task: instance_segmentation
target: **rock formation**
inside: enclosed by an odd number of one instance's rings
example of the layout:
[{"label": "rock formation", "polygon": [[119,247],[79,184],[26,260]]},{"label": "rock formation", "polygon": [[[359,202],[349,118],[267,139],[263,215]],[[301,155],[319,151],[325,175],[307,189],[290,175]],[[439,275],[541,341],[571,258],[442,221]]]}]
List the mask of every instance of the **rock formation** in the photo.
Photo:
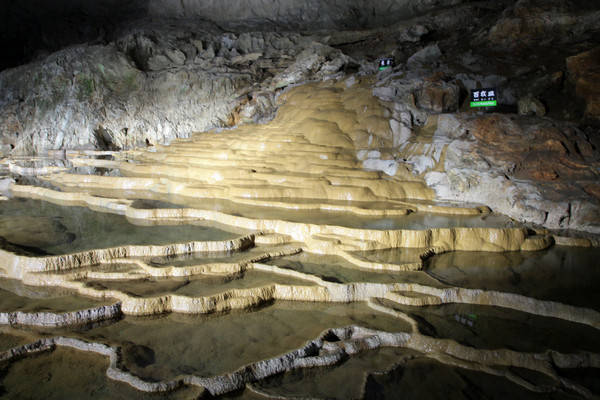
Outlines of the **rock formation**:
[{"label": "rock formation", "polygon": [[[1,5],[4,15],[22,15],[22,28],[9,21],[0,28],[12,42],[41,15],[68,21],[89,21],[88,27],[65,25],[50,35],[46,19],[5,59],[0,76],[0,350],[3,377],[0,394],[40,398],[48,386],[60,394],[65,388],[48,373],[47,383],[25,388],[22,377],[36,357],[68,361],[85,352],[90,370],[101,371],[102,378],[93,382],[74,368],[74,380],[94,386],[89,393],[73,384],[77,395],[116,397],[144,395],[193,398],[245,391],[240,395],[286,398],[295,395],[338,398],[379,396],[384,399],[419,363],[445,372],[429,375],[445,387],[461,387],[459,397],[484,397],[500,387],[507,398],[552,395],[577,398],[598,397],[600,308],[596,289],[600,218],[598,107],[598,5],[593,1],[504,0],[491,2],[403,0],[329,2],[280,0],[269,3],[252,0],[242,9],[233,1],[189,1],[137,0],[124,5],[110,0],[90,3],[60,1],[55,4],[32,0]],[[470,90],[494,89],[498,94],[496,108],[470,108]],[[378,70],[380,57],[393,58],[394,64]],[[330,383],[321,386],[316,376],[322,373]],[[42,365],[40,375],[56,367]],[[476,386],[477,378],[494,384]],[[353,385],[337,385],[339,378]]]},{"label": "rock formation", "polygon": [[[397,65],[392,72],[379,74],[373,90],[376,95],[395,104],[390,108],[392,143],[373,142],[363,155],[365,166],[395,174],[404,163],[425,178],[440,199],[480,202],[518,219],[555,229],[577,229],[597,233],[598,201],[595,190],[597,147],[594,77],[597,50],[590,50],[597,31],[592,28],[598,12],[592,3],[575,6],[556,0],[549,12],[535,1],[521,1],[482,6],[454,1],[451,8],[427,14],[434,5],[427,2],[378,4],[367,13],[361,4],[324,5],[313,1],[294,6],[286,1],[274,8],[249,7],[232,13],[224,2],[167,4],[160,2],[136,3],[112,19],[100,5],[79,10],[95,21],[112,20],[103,40],[109,42],[78,45],[53,53],[32,63],[2,72],[0,80],[4,92],[0,101],[1,152],[5,155],[41,154],[62,149],[95,149],[114,150],[151,146],[212,128],[270,120],[279,104],[277,97],[282,88],[299,83],[374,72],[374,58],[393,53]],[[474,87],[499,87],[499,111],[533,114],[538,118],[513,118],[506,114],[494,117],[511,131],[510,139],[496,130],[497,144],[523,140],[527,143],[511,145],[514,151],[497,153],[490,145],[487,129],[489,116],[470,113],[464,99]],[[432,144],[426,146],[434,157],[420,153],[413,144],[421,127],[436,130]],[[8,10],[35,15],[33,1]],[[493,190],[504,186],[506,195],[496,199]],[[151,18],[159,14],[173,23],[161,23]],[[519,55],[525,51],[533,55],[524,62]],[[545,52],[551,40],[560,44]],[[474,136],[457,138],[461,130]],[[467,161],[463,156],[466,151],[474,158]],[[304,30],[304,34],[292,33],[292,29]],[[468,50],[460,43],[472,42]],[[471,17],[473,24],[462,24]],[[494,47],[503,55],[493,54]]]}]

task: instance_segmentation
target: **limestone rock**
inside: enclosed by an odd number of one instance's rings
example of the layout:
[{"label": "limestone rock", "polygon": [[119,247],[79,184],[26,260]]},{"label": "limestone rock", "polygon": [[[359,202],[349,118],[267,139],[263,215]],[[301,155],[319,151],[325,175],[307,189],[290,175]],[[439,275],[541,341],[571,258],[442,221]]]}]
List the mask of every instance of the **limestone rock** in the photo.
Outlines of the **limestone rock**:
[{"label": "limestone rock", "polygon": [[[392,101],[397,114],[391,125],[395,137],[402,138],[397,157],[410,167],[413,173],[423,177],[439,198],[456,201],[468,201],[487,204],[494,210],[523,221],[528,221],[553,228],[573,228],[596,232],[600,231],[600,214],[594,187],[588,183],[597,179],[594,169],[600,160],[594,132],[584,132],[569,124],[561,124],[537,117],[530,118],[495,114],[487,116],[470,116],[466,114],[442,114],[435,116],[430,114],[443,111],[443,96],[431,96],[424,105],[423,94],[431,93],[431,89],[449,84],[469,90],[483,84],[501,87],[505,103],[517,102],[509,97],[521,89],[513,87],[506,77],[492,75],[487,77],[468,74],[457,74],[455,81],[448,77],[442,78],[415,71],[391,78],[382,78],[373,93],[387,101]],[[527,102],[521,101],[521,112],[531,111],[541,114],[545,111],[538,99]],[[400,113],[408,113],[415,124],[405,135],[401,134],[403,125],[398,122]],[[459,97],[459,89],[455,93]]]},{"label": "limestone rock", "polygon": [[[524,0],[481,4],[459,0],[430,1],[386,0],[369,5],[353,0],[345,2],[274,0],[275,7],[266,7],[262,1],[250,0],[245,9],[232,8],[233,1],[177,2],[152,0],[138,10],[140,21],[103,35],[92,45],[80,45],[38,57],[36,62],[0,73],[0,154],[6,156],[63,149],[96,148],[118,150],[163,143],[211,128],[269,120],[281,104],[280,89],[306,82],[341,78],[349,89],[362,84],[366,74],[375,73],[372,93],[388,103],[381,115],[369,116],[369,125],[356,129],[346,129],[354,117],[366,115],[372,107],[349,97],[341,100],[350,106],[334,124],[312,121],[312,115],[299,120],[294,129],[320,144],[337,145],[355,152],[365,150],[360,165],[410,180],[428,179],[447,198],[489,203],[495,210],[550,226],[571,227],[586,214],[595,225],[596,180],[598,139],[593,127],[583,128],[555,120],[561,114],[576,124],[595,120],[597,51],[583,52],[593,47],[599,10],[590,0],[574,4],[566,0]],[[514,112],[519,106],[522,115],[480,116],[447,113],[468,109],[468,91],[484,87],[498,87],[502,112]],[[577,121],[578,115],[560,109],[565,75],[587,106],[586,121]],[[376,75],[378,56],[395,55],[398,66]],[[579,54],[567,60],[567,73],[545,59],[564,61],[565,54]],[[568,191],[583,199],[581,203],[567,198]],[[549,115],[542,120],[543,104],[547,104]],[[84,9],[96,14],[95,5],[87,5]],[[167,19],[159,21],[146,17],[160,15]],[[315,113],[329,114],[327,106]],[[492,196],[501,186],[502,196]],[[289,30],[309,29],[301,34]],[[531,58],[520,57],[531,52]]]},{"label": "limestone rock", "polygon": [[600,47],[568,58],[566,59],[569,80],[575,87],[576,95],[584,100],[586,104],[585,112],[585,116],[596,121],[600,121]]},{"label": "limestone rock", "polygon": [[587,37],[596,27],[600,12],[592,2],[586,4],[582,3],[577,5],[565,0],[518,0],[514,6],[506,10],[503,15],[489,31],[486,40],[495,45],[510,49],[525,49],[533,47],[550,46],[568,42],[573,37]]},{"label": "limestone rock", "polygon": [[289,85],[306,81],[315,78],[320,79],[336,73],[342,69],[349,61],[348,57],[338,50],[315,42],[298,55],[296,61],[292,64],[284,71],[273,78],[273,88],[281,88]]},{"label": "limestone rock", "polygon": [[402,41],[413,42],[418,42],[425,34],[429,33],[429,29],[425,26],[421,24],[410,25],[409,29],[405,30],[400,33],[400,37]]},{"label": "limestone rock", "polygon": [[546,109],[542,102],[536,98],[528,96],[519,99],[518,104],[518,113],[521,115],[535,115],[539,117],[546,115]]},{"label": "limestone rock", "polygon": [[392,142],[393,147],[397,147],[403,144],[408,140],[412,133],[411,127],[410,116],[408,113],[403,113],[401,117],[401,121],[394,119],[390,119],[390,129],[392,130],[393,140],[392,138],[393,144]]},{"label": "limestone rock", "polygon": [[465,139],[468,134],[467,128],[465,127],[461,118],[455,114],[441,114],[437,116],[437,125],[434,134],[437,137],[443,137],[445,136],[452,139]]},{"label": "limestone rock", "polygon": [[[89,149],[118,150],[169,142],[175,138],[188,136],[192,133],[239,122],[260,121],[271,118],[276,107],[272,88],[313,79],[322,79],[334,75],[347,64],[348,58],[340,51],[291,33],[248,33],[237,35],[226,33],[207,33],[196,26],[183,24],[179,29],[150,26],[127,33],[108,45],[77,46],[57,52],[44,60],[0,73],[0,84],[3,88],[0,110],[0,139],[3,154],[43,154],[47,151],[59,149]],[[255,94],[249,102],[244,102],[252,88]]]},{"label": "limestone rock", "polygon": [[416,98],[417,104],[420,108],[439,113],[455,111],[458,109],[459,97],[459,90],[458,86],[452,83],[447,83],[441,80],[436,82],[426,82],[417,93]]},{"label": "limestone rock", "polygon": [[4,178],[0,179],[0,195],[5,196],[8,194],[11,184],[15,183],[14,182],[14,180],[10,178]]},{"label": "limestone rock", "polygon": [[422,64],[429,64],[433,63],[439,59],[441,55],[441,52],[437,44],[433,44],[428,46],[417,52],[407,59],[407,65],[410,67],[416,67]]},{"label": "limestone rock", "polygon": [[231,125],[237,125],[241,123],[261,123],[272,118],[276,107],[276,103],[275,96],[270,92],[252,93],[236,107],[232,114],[232,119],[230,122]]},{"label": "limestone rock", "polygon": [[447,143],[443,172],[431,170],[425,173],[426,182],[436,190],[437,196],[451,200],[463,200],[483,202],[496,211],[501,212],[520,220],[530,221],[551,228],[575,228],[598,233],[600,229],[600,214],[597,199],[586,190],[588,182],[596,180],[596,173],[589,166],[599,165],[600,159],[597,153],[584,155],[577,149],[586,147],[590,140],[584,133],[568,125],[555,126],[546,120],[510,117],[497,114],[483,117],[451,119],[438,125],[433,142]]},{"label": "limestone rock", "polygon": [[[0,83],[4,89],[4,101],[0,108],[8,111],[1,114],[0,123],[2,140],[14,142],[13,154],[39,154],[52,149],[79,149],[83,148],[124,149],[145,145],[146,141],[153,143],[165,143],[176,137],[185,137],[193,131],[222,125],[234,106],[233,101],[249,83],[248,77],[221,72],[199,71],[193,74],[186,71],[165,70],[156,75],[144,75],[129,58],[113,45],[101,46],[84,46],[67,49],[49,57],[44,61],[0,73]],[[11,120],[19,122],[20,130],[12,130]]]}]

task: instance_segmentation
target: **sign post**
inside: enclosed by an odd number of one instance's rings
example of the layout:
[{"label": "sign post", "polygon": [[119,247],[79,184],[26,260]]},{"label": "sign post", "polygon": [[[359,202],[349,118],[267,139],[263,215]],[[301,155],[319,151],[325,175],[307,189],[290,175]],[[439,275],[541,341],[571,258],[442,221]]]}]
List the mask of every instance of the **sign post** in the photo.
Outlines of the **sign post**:
[{"label": "sign post", "polygon": [[394,66],[394,59],[392,58],[381,58],[379,61],[379,70],[381,71]]},{"label": "sign post", "polygon": [[471,96],[470,107],[493,107],[497,106],[497,90],[494,88],[486,88],[484,89],[479,89],[471,90]]}]

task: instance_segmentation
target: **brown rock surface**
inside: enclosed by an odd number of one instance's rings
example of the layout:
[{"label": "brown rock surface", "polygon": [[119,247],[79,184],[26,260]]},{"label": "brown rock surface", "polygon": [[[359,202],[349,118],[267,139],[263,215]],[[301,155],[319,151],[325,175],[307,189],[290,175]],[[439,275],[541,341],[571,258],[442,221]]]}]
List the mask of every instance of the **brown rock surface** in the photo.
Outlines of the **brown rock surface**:
[{"label": "brown rock surface", "polygon": [[548,118],[532,117],[509,114],[462,113],[458,114],[439,114],[433,135],[424,143],[415,135],[410,136],[398,155],[419,174],[436,193],[437,197],[445,200],[482,202],[497,212],[502,212],[518,220],[527,221],[554,229],[571,229],[598,232],[600,224],[600,215],[596,184],[599,180],[600,156],[597,151],[598,145],[593,129],[581,130],[571,123],[554,121]]},{"label": "brown rock surface", "polygon": [[542,46],[551,46],[569,41],[572,36],[579,35],[592,29],[597,25],[598,12],[593,2],[578,2],[562,0],[520,0],[512,7],[507,8],[504,14],[490,30],[487,39],[493,44],[512,49],[523,49]]},{"label": "brown rock surface", "polygon": [[597,168],[600,164],[597,154],[585,155],[578,149],[587,147],[591,145],[581,132],[563,127],[556,126],[550,122],[524,118],[510,117],[498,113],[473,120],[470,124],[470,130],[480,143],[480,151],[486,158],[515,167],[507,169],[506,173],[520,179],[529,179],[535,181],[553,181],[560,178],[560,183],[570,187],[579,180],[593,180],[598,179]]},{"label": "brown rock surface", "polygon": [[456,111],[458,109],[459,97],[459,88],[454,84],[447,83],[441,80],[433,82],[426,82],[417,93],[417,103],[420,108],[439,113]]},{"label": "brown rock surface", "polygon": [[586,104],[585,116],[600,123],[600,47],[592,50],[567,58],[567,68],[570,81],[574,84],[576,95],[584,100]]}]

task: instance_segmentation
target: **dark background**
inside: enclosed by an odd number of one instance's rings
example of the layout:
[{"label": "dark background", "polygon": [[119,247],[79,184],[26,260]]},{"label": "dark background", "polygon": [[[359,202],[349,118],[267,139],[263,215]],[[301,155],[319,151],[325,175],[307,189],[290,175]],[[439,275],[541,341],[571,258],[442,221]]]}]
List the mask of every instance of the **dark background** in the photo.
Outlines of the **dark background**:
[{"label": "dark background", "polygon": [[0,0],[0,47],[3,53],[0,59],[0,70],[16,66],[45,56],[55,51],[73,44],[90,43],[100,43],[110,41],[118,31],[136,19],[144,17],[148,2],[144,0]]}]

